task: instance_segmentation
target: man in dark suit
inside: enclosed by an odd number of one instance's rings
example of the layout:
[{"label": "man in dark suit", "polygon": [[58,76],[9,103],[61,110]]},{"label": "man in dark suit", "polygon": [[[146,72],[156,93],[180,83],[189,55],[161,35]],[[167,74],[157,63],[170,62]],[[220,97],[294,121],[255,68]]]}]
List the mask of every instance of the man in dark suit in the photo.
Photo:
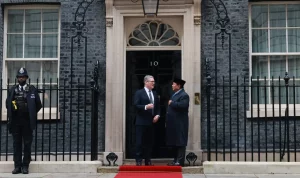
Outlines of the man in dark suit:
[{"label": "man in dark suit", "polygon": [[184,166],[185,154],[188,138],[188,129],[189,123],[188,119],[189,99],[189,95],[185,92],[183,88],[185,81],[180,79],[174,79],[172,86],[173,91],[176,92],[172,96],[168,103],[169,104],[167,112],[166,123],[166,145],[173,147],[174,155],[174,160],[167,165],[174,166]]},{"label": "man in dark suit", "polygon": [[[27,72],[25,68],[20,68],[16,76],[19,84],[12,87],[9,91],[8,96],[6,100],[6,105],[8,116],[8,127],[10,132],[13,136],[13,146],[14,152],[13,157],[15,169],[12,172],[12,174],[17,174],[23,172],[23,174],[28,174],[30,170],[28,170],[31,159],[31,146],[33,138],[32,131],[36,128],[37,113],[42,107],[41,101],[36,88],[33,86],[26,83],[28,76]],[[24,145],[24,156],[22,162],[22,142]]]},{"label": "man in dark suit", "polygon": [[147,74],[144,78],[144,88],[136,91],[134,98],[134,104],[137,110],[136,121],[136,165],[141,167],[143,156],[145,160],[145,165],[152,165],[151,160],[151,155],[153,143],[153,126],[158,120],[160,116],[160,109],[159,100],[157,95],[155,91],[151,91],[154,87],[155,83],[154,77]]}]

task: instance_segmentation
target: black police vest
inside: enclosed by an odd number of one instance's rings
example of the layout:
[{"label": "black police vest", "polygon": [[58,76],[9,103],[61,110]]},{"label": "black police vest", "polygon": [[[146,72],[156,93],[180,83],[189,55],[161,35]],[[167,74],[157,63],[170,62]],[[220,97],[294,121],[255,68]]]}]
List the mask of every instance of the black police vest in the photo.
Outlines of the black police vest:
[{"label": "black police vest", "polygon": [[26,88],[25,86],[25,90],[20,91],[20,89],[18,85],[15,89],[14,99],[16,102],[17,107],[17,111],[20,112],[24,113],[29,112],[27,104],[27,95],[29,91],[28,85]]}]

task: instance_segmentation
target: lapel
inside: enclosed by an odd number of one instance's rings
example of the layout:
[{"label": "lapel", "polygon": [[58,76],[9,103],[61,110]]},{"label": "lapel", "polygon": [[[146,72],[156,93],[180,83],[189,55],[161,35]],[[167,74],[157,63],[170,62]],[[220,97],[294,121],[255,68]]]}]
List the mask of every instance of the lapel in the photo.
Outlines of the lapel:
[{"label": "lapel", "polygon": [[183,88],[182,90],[172,97],[172,100],[176,100],[180,97],[181,93],[185,90]]}]

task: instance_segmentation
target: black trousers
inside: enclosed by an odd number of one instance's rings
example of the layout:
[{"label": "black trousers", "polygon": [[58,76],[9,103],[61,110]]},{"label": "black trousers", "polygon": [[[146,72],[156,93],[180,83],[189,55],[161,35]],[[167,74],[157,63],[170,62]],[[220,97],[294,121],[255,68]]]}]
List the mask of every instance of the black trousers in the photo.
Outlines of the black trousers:
[{"label": "black trousers", "polygon": [[[13,146],[14,152],[14,156],[13,158],[15,167],[28,167],[31,160],[31,147],[33,138],[32,131],[30,127],[30,123],[29,116],[24,115],[22,116],[18,115],[17,120],[12,126]],[[22,159],[22,147],[24,143],[24,150],[23,148],[24,153],[23,162]]]},{"label": "black trousers", "polygon": [[141,125],[137,125],[136,128],[136,162],[142,162],[143,157],[145,159],[145,163],[148,163],[150,160],[151,162],[151,156],[153,144],[153,127],[152,125],[148,126]]},{"label": "black trousers", "polygon": [[184,166],[185,159],[185,155],[186,147],[184,146],[173,146],[173,150],[174,158],[173,162],[177,163],[175,162],[177,162],[182,166]]}]

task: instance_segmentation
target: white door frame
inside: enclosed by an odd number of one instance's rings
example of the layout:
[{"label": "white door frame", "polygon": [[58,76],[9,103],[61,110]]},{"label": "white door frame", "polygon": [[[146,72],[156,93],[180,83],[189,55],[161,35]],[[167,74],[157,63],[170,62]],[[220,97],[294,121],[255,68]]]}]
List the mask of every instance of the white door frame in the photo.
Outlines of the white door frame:
[{"label": "white door frame", "polygon": [[[133,17],[143,17],[144,15],[142,9],[139,5],[126,6],[114,6],[113,0],[106,0],[106,79],[106,83],[105,120],[105,142],[104,163],[107,164],[106,157],[111,151],[118,155],[117,165],[122,165],[125,157],[126,140],[125,136],[126,116],[126,49],[125,18]],[[158,16],[164,17],[177,16],[181,16],[183,20],[183,33],[181,46],[182,54],[182,78],[187,82],[185,89],[190,96],[189,119],[190,117],[189,138],[187,152],[191,151],[198,155],[198,161],[201,161],[202,157],[201,144],[201,132],[200,109],[200,105],[194,105],[194,93],[200,93],[200,56],[201,52],[200,39],[200,0],[196,0],[194,4],[172,5],[168,5],[160,6]]]}]

